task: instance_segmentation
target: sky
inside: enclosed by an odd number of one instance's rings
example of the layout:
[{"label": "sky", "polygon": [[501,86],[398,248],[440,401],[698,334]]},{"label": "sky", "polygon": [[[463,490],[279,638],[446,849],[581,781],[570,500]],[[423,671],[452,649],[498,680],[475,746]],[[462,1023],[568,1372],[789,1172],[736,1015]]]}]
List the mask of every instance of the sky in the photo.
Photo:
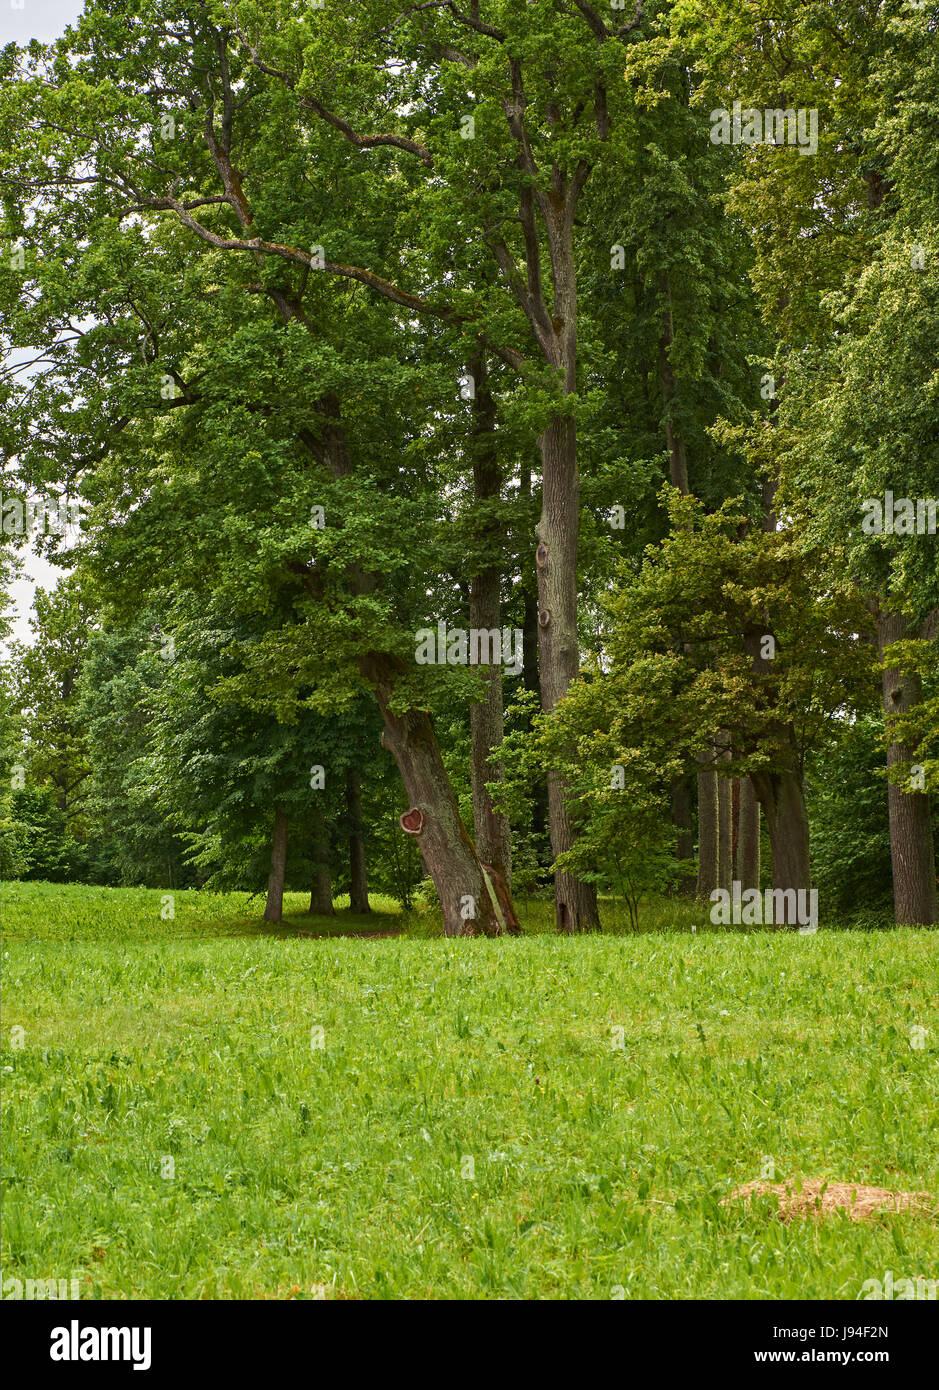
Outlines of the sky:
[{"label": "sky", "polygon": [[[60,35],[68,25],[76,20],[84,8],[83,0],[0,0],[0,48],[11,42],[23,44],[34,38],[48,42]],[[16,612],[12,638],[26,642],[32,641],[28,621],[36,585],[50,589],[63,572],[29,551],[25,558],[25,567],[21,578],[11,586]]]},{"label": "sky", "polygon": [[34,38],[47,42],[60,35],[68,25],[74,21],[83,9],[83,0],[0,0],[0,48],[13,41],[22,44]]}]

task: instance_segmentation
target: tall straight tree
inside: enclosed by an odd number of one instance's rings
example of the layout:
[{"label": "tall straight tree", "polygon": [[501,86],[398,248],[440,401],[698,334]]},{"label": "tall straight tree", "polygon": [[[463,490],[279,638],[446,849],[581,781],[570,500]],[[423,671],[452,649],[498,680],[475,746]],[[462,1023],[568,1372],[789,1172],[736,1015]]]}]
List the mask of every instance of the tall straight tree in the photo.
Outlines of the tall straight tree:
[{"label": "tall straight tree", "polygon": [[[480,509],[480,548],[487,553],[472,563],[469,615],[471,629],[490,633],[501,630],[503,565],[499,563],[502,530],[491,506],[501,498],[503,475],[497,447],[497,412],[489,381],[489,369],[486,355],[481,353],[468,362],[468,379],[472,384],[472,425],[471,438],[474,502]],[[484,698],[471,704],[471,771],[475,838],[477,849],[485,863],[492,866],[508,884],[511,880],[511,843],[508,816],[495,812],[487,784],[505,779],[501,764],[493,762],[493,755],[503,740],[503,696],[501,664],[494,662],[483,669]]]}]

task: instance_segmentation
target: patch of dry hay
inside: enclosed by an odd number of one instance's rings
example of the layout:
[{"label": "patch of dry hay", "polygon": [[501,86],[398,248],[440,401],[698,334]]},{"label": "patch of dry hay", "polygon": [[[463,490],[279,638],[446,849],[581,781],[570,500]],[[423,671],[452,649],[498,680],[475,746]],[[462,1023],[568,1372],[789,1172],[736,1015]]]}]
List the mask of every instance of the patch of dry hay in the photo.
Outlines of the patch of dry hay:
[{"label": "patch of dry hay", "polygon": [[774,1183],[756,1180],[743,1184],[721,1200],[723,1206],[755,1196],[774,1195],[778,1198],[780,1219],[786,1221],[794,1217],[822,1217],[846,1210],[851,1220],[862,1220],[885,1213],[910,1212],[928,1216],[933,1210],[932,1197],[927,1193],[892,1192],[886,1189],[858,1184],[830,1182],[820,1179],[805,1179],[800,1182]]}]

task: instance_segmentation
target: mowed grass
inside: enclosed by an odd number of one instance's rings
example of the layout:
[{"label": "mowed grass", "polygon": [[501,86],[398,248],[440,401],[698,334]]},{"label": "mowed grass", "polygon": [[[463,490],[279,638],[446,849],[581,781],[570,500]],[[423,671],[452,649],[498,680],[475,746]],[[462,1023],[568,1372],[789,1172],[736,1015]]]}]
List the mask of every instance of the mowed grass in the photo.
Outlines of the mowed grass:
[{"label": "mowed grass", "polygon": [[776,1180],[815,1177],[939,1195],[939,976],[936,933],[911,931],[689,932],[690,907],[661,906],[654,933],[560,939],[542,930],[518,939],[442,940],[414,934],[372,939],[313,933],[409,929],[388,905],[376,918],[305,918],[299,897],[278,932],[260,923],[262,904],[243,895],[175,894],[175,918],[161,918],[160,892],[22,884],[3,888],[3,1279],[78,1278],[85,1298],[494,1298],[857,1298],[866,1278],[939,1277],[939,1222],[913,1213],[781,1223],[770,1199],[727,1209],[720,1198],[774,1164]]}]

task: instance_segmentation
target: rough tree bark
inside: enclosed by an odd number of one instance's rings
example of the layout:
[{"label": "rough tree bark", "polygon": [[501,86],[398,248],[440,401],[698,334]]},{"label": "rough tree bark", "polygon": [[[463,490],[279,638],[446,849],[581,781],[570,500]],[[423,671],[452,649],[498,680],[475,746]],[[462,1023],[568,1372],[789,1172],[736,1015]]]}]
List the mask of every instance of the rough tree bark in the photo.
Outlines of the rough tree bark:
[{"label": "rough tree bark", "polygon": [[772,772],[766,771],[752,774],[751,779],[767,822],[772,856],[772,884],[774,889],[811,890],[811,877],[808,818],[802,774],[792,769]]},{"label": "rough tree bark", "polygon": [[367,888],[365,843],[363,829],[360,786],[358,775],[352,767],[348,767],[346,774],[346,795],[348,819],[348,834],[350,877],[350,911],[355,914],[364,914],[370,911]]},{"label": "rough tree bark", "polygon": [[[373,654],[362,658],[384,718],[383,744],[395,756],[410,802],[411,833],[415,833],[425,867],[434,882],[441,904],[444,934],[453,936],[498,935],[518,928],[513,910],[509,918],[501,904],[500,886],[493,885],[463,825],[455,797],[429,717],[423,710],[410,710],[399,716],[390,708],[395,674],[391,658]],[[509,910],[512,903],[505,890]]]},{"label": "rough tree bark", "polygon": [[[511,98],[502,104],[515,145],[518,174],[518,216],[525,248],[525,275],[520,274],[515,257],[494,226],[487,234],[488,244],[507,284],[526,315],[546,364],[559,374],[563,399],[538,438],[542,469],[542,513],[535,531],[539,542],[536,553],[539,615],[539,667],[542,707],[549,712],[563,698],[579,671],[577,620],[577,571],[579,516],[579,485],[575,418],[565,404],[576,391],[577,341],[577,288],[574,243],[575,218],[580,195],[590,173],[590,164],[581,158],[572,170],[553,163],[549,184],[540,175],[525,122],[527,102],[521,58],[508,57]],[[600,929],[595,888],[560,870],[555,875],[556,927],[563,932]],[[563,779],[551,771],[548,776],[548,803],[551,846],[554,858],[572,848],[574,840]],[[610,123],[602,80],[595,87],[595,123],[600,139],[608,139]],[[542,229],[553,289],[550,307],[544,291]],[[562,123],[559,111],[550,115],[551,124]]]},{"label": "rough tree bark", "polygon": [[[892,867],[895,921],[905,925],[931,925],[937,921],[937,891],[935,859],[929,793],[909,790],[890,781],[888,785],[888,806]],[[888,736],[894,719],[907,713],[923,700],[922,682],[917,674],[887,666],[882,673],[883,709]],[[880,611],[877,615],[877,639],[881,660],[890,644],[915,635],[905,615]],[[912,763],[912,751],[892,737],[887,754],[887,768]],[[921,636],[932,630],[930,619]]]},{"label": "rough tree bark", "polygon": [[742,886],[742,890],[759,887],[760,867],[760,806],[754,790],[752,780],[748,777],[741,777],[739,782],[737,861],[736,875]]},{"label": "rough tree bark", "polygon": [[288,817],[280,807],[275,808],[271,856],[271,868],[269,878],[267,896],[263,920],[272,923],[280,923],[283,916],[283,900],[285,881],[288,825]]},{"label": "rough tree bark", "polygon": [[[542,706],[548,712],[561,700],[579,671],[576,574],[579,515],[579,492],[576,457],[576,427],[573,418],[554,417],[540,438],[543,464],[543,509],[538,528],[539,663]],[[555,907],[557,931],[568,932],[600,929],[595,888],[565,872],[555,873]],[[547,779],[551,845],[554,858],[571,848],[574,842],[563,778],[551,770]]]}]

